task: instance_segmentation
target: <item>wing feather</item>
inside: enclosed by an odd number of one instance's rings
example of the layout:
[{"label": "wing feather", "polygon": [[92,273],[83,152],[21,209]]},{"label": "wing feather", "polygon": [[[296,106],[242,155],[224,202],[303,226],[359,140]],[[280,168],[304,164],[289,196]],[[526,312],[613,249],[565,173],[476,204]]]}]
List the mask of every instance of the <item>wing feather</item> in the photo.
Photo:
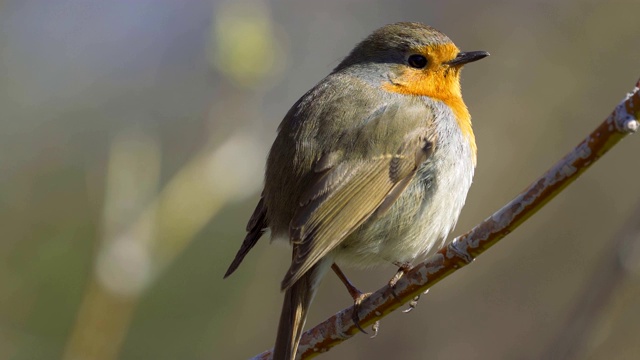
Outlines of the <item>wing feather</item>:
[{"label": "wing feather", "polygon": [[322,170],[320,175],[303,194],[300,199],[300,207],[290,223],[290,235],[294,248],[292,264],[282,284],[283,289],[288,288],[324,256],[334,249],[350,234],[374,214],[380,215],[388,210],[413,178],[418,168],[431,154],[434,140],[428,137],[433,133],[427,126],[413,130],[407,134],[395,153],[384,154],[368,158],[348,161],[339,161],[334,153],[325,156],[332,157],[333,166],[328,166],[328,162],[323,159],[319,160]]}]

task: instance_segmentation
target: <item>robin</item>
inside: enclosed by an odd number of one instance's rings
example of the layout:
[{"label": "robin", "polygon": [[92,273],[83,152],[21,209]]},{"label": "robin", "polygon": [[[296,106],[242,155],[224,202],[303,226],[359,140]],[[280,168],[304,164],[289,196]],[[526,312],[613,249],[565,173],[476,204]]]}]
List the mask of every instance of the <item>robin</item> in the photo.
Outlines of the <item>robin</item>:
[{"label": "robin", "polygon": [[[357,307],[365,296],[349,283],[338,266],[369,267],[382,264],[395,264],[400,268],[391,285],[410,268],[410,263],[443,243],[456,223],[471,184],[476,164],[476,145],[469,112],[461,96],[460,75],[462,66],[490,55],[484,51],[461,52],[447,36],[433,28],[419,23],[401,22],[382,27],[360,42],[332,72],[298,100],[284,117],[268,157],[262,196],[247,226],[248,234],[224,278],[233,273],[245,256],[267,229],[271,230],[271,239],[281,239],[293,245],[291,265],[280,286],[285,294],[273,356],[277,360],[295,359],[299,341],[310,304],[322,277],[331,267],[347,287]],[[359,326],[356,310],[353,321]]]}]

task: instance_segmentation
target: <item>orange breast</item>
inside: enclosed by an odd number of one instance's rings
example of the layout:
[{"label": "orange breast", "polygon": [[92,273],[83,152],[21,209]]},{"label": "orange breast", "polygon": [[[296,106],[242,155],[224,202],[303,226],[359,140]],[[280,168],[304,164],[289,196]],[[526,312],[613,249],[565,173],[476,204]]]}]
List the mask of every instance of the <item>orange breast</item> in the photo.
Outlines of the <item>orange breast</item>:
[{"label": "orange breast", "polygon": [[422,52],[429,58],[429,65],[423,69],[417,69],[406,67],[400,75],[390,81],[381,84],[382,89],[388,91],[406,95],[425,96],[442,101],[451,109],[463,134],[468,141],[475,161],[477,148],[471,122],[471,117],[461,95],[459,76],[459,69],[454,69],[442,64],[456,56],[458,49],[452,44],[443,44],[425,48]]}]

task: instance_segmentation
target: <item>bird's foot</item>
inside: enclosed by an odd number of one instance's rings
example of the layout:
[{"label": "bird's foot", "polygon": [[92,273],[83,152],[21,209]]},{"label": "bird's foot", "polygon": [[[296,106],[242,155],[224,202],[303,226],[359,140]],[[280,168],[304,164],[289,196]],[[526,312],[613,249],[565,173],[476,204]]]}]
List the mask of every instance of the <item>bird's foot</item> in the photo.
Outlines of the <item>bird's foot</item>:
[{"label": "bird's foot", "polygon": [[[372,293],[363,293],[358,291],[358,294],[353,298],[354,302],[352,316],[352,320],[357,328],[362,332],[368,335],[368,332],[363,329],[360,324],[359,312],[361,305],[362,301],[368,297]],[[379,326],[376,321],[373,327],[374,334],[373,337],[377,334]]]},{"label": "bird's foot", "polygon": [[380,321],[376,321],[372,326],[373,334],[370,338],[375,338],[377,336],[380,324]]},{"label": "bird's foot", "polygon": [[394,276],[389,280],[388,284],[391,290],[392,295],[398,300],[400,299],[395,291],[395,286],[400,279],[408,272],[410,271],[412,267],[410,263],[406,263],[394,262],[395,265],[398,266],[398,270]]},{"label": "bird's foot", "polygon": [[422,294],[420,294],[416,296],[410,301],[409,306],[409,307],[401,312],[405,313],[408,313],[412,311],[416,307],[421,296],[422,295],[426,295],[429,291],[429,289],[428,289]]},{"label": "bird's foot", "polygon": [[[361,306],[362,301],[368,297],[372,293],[364,293],[359,290],[351,283],[338,266],[334,263],[332,266],[332,269],[343,283],[352,298],[354,302],[352,317],[355,326],[363,333],[368,334],[360,325],[359,311]],[[373,326],[374,337],[377,333],[379,326],[378,322]]]}]

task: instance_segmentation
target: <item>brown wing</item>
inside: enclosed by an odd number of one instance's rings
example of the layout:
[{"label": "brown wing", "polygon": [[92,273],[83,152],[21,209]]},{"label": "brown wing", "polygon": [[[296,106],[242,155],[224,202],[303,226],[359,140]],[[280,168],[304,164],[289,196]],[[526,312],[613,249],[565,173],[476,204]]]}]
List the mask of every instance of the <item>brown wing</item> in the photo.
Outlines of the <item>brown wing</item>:
[{"label": "brown wing", "polygon": [[300,207],[290,224],[290,234],[294,249],[291,267],[282,283],[282,288],[287,289],[294,283],[320,259],[336,247],[352,232],[372,215],[381,215],[393,204],[413,178],[419,166],[428,158],[432,151],[434,139],[429,136],[433,133],[426,126],[413,130],[405,136],[397,151],[361,159],[344,161],[340,159],[340,153],[328,153],[320,159],[316,166],[318,177],[300,198]]}]

